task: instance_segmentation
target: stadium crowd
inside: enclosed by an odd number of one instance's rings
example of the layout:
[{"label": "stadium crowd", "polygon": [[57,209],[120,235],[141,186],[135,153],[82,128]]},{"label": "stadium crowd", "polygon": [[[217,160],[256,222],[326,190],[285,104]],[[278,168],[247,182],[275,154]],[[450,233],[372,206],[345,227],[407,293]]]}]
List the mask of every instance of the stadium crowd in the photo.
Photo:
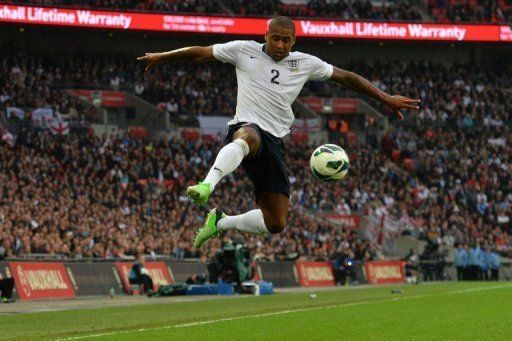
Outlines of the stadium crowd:
[{"label": "stadium crowd", "polygon": [[240,0],[228,0],[234,12],[241,15],[259,16],[264,15],[264,16],[283,15],[295,18],[300,17],[329,18],[343,19],[345,20],[368,19],[372,20],[413,21],[421,20],[421,13],[411,5],[409,1],[384,1],[381,6],[375,6],[368,0],[355,0],[351,1],[345,0],[330,1],[318,0],[312,0],[303,5],[285,4],[279,1],[273,0],[260,1]]},{"label": "stadium crowd", "polygon": [[422,19],[420,13],[408,0],[392,1],[384,1],[378,6],[374,6],[370,0],[338,0],[334,1],[316,0],[311,0],[304,4],[289,4],[276,0],[260,0],[256,1],[242,0],[227,0],[223,1],[205,0],[163,0],[145,1],[123,0],[81,0],[77,1],[63,0],[33,0],[27,1],[11,0],[2,2],[22,4],[29,4],[39,6],[53,6],[89,9],[144,11],[167,13],[186,13],[236,15],[247,16],[266,16],[284,15],[296,18],[304,17],[325,18],[335,18],[351,20],[357,19],[415,21]]},{"label": "stadium crowd", "polygon": [[455,1],[449,0],[436,0],[429,3],[429,13],[433,20],[444,22],[468,22],[491,23],[497,23],[512,22],[512,0],[502,0],[498,1],[492,0]]},{"label": "stadium crowd", "polygon": [[373,3],[369,0],[310,0],[305,3],[296,4],[283,2],[276,0],[226,0],[222,1],[206,0],[161,0],[145,1],[123,0],[32,0],[28,1],[10,0],[0,2],[10,4],[28,4],[36,6],[54,6],[87,9],[123,11],[144,11],[164,13],[241,15],[239,16],[266,16],[285,15],[294,18],[333,18],[345,20],[364,20],[409,21],[462,22],[497,23],[512,22],[512,0],[467,0],[463,1],[445,0],[428,0],[428,16],[422,17],[420,10],[408,0],[391,0]]},{"label": "stadium crowd", "polygon": [[204,65],[197,73],[197,66],[190,64],[163,64],[149,73],[145,73],[143,67],[131,56],[100,55],[83,53],[79,55],[54,54],[48,55],[26,51],[6,52],[10,49],[6,48],[0,54],[0,65],[3,71],[0,75],[0,107],[6,111],[6,107],[29,108],[51,107],[54,111],[63,114],[71,121],[93,121],[95,113],[94,108],[87,108],[75,98],[67,95],[63,89],[78,88],[128,90],[152,103],[158,104],[174,117],[181,115],[192,117],[203,115],[230,115],[236,102],[236,77],[227,65]]},{"label": "stadium crowd", "polygon": [[[169,141],[147,143],[137,139],[121,138],[103,138],[73,135],[65,137],[54,136],[44,130],[21,127],[14,147],[2,143],[0,203],[0,238],[6,256],[20,256],[36,253],[60,254],[65,257],[79,258],[84,257],[122,257],[139,253],[171,255],[176,258],[203,257],[216,250],[220,241],[209,243],[203,251],[194,250],[192,240],[205,212],[190,205],[184,195],[184,189],[189,183],[201,178],[221,144],[217,142]],[[250,237],[247,241],[256,259],[266,260],[305,257],[309,259],[325,259],[337,252],[354,252],[359,259],[377,257],[374,248],[337,226],[316,219],[305,212],[306,208],[334,208],[332,198],[326,195],[326,185],[314,184],[311,175],[303,170],[305,161],[302,156],[291,163],[292,169],[301,170],[293,181],[293,206],[289,228],[284,234],[267,237]],[[250,182],[238,174],[226,179],[211,200],[211,206],[221,207],[231,214],[248,210],[253,206]],[[292,151],[304,150],[304,146],[292,146]],[[337,192],[346,191],[339,184]],[[354,162],[354,170],[359,169],[358,163]]]},{"label": "stadium crowd", "polygon": [[[508,65],[489,65],[476,68],[461,64],[446,65],[413,62],[379,64],[353,63],[345,67],[363,75],[388,92],[422,98],[422,110],[416,115],[410,115],[405,124],[389,131],[379,144],[372,138],[358,146],[350,146],[352,165],[350,179],[332,187],[313,181],[307,163],[313,147],[291,142],[288,147],[289,173],[291,177],[293,209],[288,230],[282,235],[263,238],[249,237],[248,243],[258,259],[288,258],[302,256],[312,259],[331,257],[336,253],[354,253],[358,257],[379,257],[378,245],[363,242],[354,233],[340,232],[340,227],[310,216],[309,212],[328,210],[349,214],[356,211],[364,214],[389,215],[402,222],[403,229],[414,236],[449,246],[461,242],[495,248],[503,254],[510,254],[512,245],[511,230],[512,182],[510,178],[511,160],[511,90],[512,68]],[[151,142],[126,138],[109,139],[86,136],[54,137],[46,131],[23,128],[18,133],[13,147],[7,144],[1,146],[1,194],[2,244],[7,256],[42,252],[77,257],[120,257],[140,251],[159,253],[180,258],[207,255],[218,246],[213,241],[202,251],[192,249],[191,242],[204,213],[188,205],[183,193],[188,183],[202,178],[220,146],[219,142],[193,142],[187,141]],[[0,58],[4,76],[0,80],[0,111],[5,120],[7,107],[18,106],[29,111],[39,106],[82,115],[79,105],[70,97],[55,95],[59,88],[69,86],[120,87],[134,92],[154,103],[164,102],[169,112],[178,107],[181,114],[213,113],[230,115],[235,102],[234,73],[221,64],[206,64],[193,70],[191,65],[163,65],[149,74],[143,74],[141,65],[129,64],[131,59],[98,58],[96,63],[86,56],[68,59],[67,63],[59,64],[59,57],[22,53]],[[228,178],[213,199],[212,205],[223,207],[230,214],[246,211],[252,206],[252,196],[247,178],[238,176]],[[347,91],[333,83],[309,83],[305,93],[323,96],[345,96]],[[18,119],[11,116],[9,124]]]}]

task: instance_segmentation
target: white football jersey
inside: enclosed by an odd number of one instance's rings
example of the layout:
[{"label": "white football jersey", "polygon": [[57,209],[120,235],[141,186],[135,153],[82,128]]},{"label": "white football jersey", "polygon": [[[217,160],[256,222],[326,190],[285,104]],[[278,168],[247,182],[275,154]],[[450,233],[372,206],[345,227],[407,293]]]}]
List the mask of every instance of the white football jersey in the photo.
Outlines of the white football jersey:
[{"label": "white football jersey", "polygon": [[236,67],[238,89],[236,113],[234,119],[227,123],[231,125],[239,122],[247,122],[256,124],[262,129],[278,137],[282,137],[288,134],[294,118],[291,106],[307,80],[325,80],[331,78],[333,71],[333,66],[309,54],[298,52],[290,52],[288,56],[277,63],[264,52],[264,45],[253,41],[233,41],[223,44],[213,44],[213,53],[215,58],[223,62],[229,62]]}]

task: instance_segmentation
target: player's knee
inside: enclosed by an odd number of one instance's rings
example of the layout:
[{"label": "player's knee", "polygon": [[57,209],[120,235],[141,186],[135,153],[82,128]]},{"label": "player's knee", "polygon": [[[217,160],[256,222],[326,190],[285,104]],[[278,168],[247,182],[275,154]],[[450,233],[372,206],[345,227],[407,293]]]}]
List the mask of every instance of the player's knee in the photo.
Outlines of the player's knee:
[{"label": "player's knee", "polygon": [[234,139],[242,139],[247,143],[249,147],[250,153],[252,155],[256,154],[259,148],[260,142],[260,138],[257,132],[253,129],[244,129],[242,128],[234,135]]},{"label": "player's knee", "polygon": [[281,217],[269,216],[270,217],[265,217],[265,224],[267,228],[267,229],[270,233],[275,234],[281,233],[284,229],[286,225],[286,219],[285,217]]}]

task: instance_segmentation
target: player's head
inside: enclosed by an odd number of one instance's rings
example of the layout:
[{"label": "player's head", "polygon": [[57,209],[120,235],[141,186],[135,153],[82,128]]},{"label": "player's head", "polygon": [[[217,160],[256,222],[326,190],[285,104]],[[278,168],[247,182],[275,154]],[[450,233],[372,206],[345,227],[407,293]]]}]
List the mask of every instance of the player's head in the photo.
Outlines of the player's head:
[{"label": "player's head", "polygon": [[273,60],[277,61],[284,59],[289,53],[295,42],[295,24],[290,18],[283,16],[277,16],[270,21],[267,32],[265,36],[266,46],[266,51]]}]

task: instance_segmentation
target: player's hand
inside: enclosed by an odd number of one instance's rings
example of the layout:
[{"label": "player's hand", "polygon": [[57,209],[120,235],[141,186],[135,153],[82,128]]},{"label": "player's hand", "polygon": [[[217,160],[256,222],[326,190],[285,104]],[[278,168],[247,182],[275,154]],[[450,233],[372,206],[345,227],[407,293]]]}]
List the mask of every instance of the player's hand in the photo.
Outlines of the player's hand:
[{"label": "player's hand", "polygon": [[419,99],[412,99],[402,96],[398,95],[394,95],[389,97],[386,101],[387,106],[392,109],[393,113],[399,117],[403,121],[404,117],[400,110],[407,109],[418,110],[420,101]]},{"label": "player's hand", "polygon": [[138,61],[142,61],[147,63],[145,70],[147,71],[155,65],[162,61],[164,58],[163,53],[145,53],[145,56],[138,57],[137,59]]}]

